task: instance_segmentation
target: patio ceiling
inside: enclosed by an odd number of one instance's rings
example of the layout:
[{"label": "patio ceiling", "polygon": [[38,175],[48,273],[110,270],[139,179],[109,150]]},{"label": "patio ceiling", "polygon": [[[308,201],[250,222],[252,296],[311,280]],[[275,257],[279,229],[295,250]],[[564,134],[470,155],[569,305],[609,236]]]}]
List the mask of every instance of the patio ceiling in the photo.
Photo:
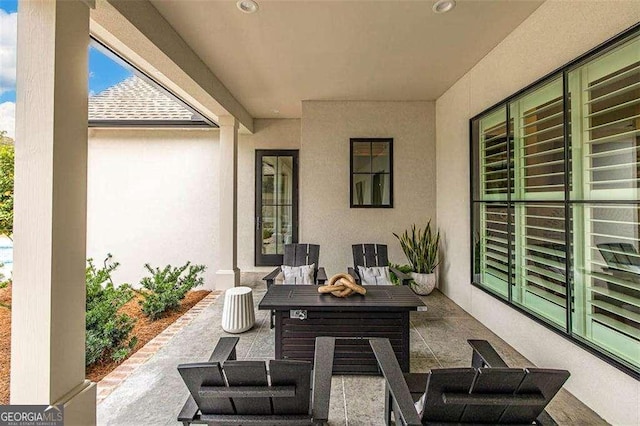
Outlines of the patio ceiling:
[{"label": "patio ceiling", "polygon": [[435,100],[510,33],[544,1],[536,0],[507,1],[503,0],[482,1],[460,0],[454,10],[445,14],[433,14],[431,1],[315,1],[303,2],[259,0],[260,10],[249,16],[236,9],[235,1],[178,1],[150,0],[160,13],[253,117],[268,118],[301,117],[301,100]]}]

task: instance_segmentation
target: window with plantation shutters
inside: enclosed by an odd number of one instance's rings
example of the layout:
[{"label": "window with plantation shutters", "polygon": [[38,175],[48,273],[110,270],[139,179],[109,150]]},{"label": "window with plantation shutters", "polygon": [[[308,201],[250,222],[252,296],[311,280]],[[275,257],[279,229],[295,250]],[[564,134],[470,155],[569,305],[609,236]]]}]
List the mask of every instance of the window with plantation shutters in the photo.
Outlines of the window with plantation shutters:
[{"label": "window with plantation shutters", "polygon": [[640,183],[639,139],[640,135],[640,40],[636,39],[590,63],[584,65],[570,72],[569,77],[573,116],[572,133],[580,143],[582,151],[577,154],[576,165],[580,167],[582,181],[580,186],[576,187],[572,198],[608,200],[638,200]]},{"label": "window with plantation shutters", "polygon": [[578,260],[577,266],[582,276],[580,281],[584,283],[576,294],[580,310],[583,311],[582,320],[575,323],[575,331],[581,335],[602,345],[612,352],[631,357],[638,357],[640,350],[640,258],[638,252],[638,205],[607,204],[588,204],[581,208],[586,220],[584,234],[584,251]]},{"label": "window with plantation shutters", "polygon": [[574,332],[622,357],[639,359],[640,355],[640,225],[639,217],[640,151],[640,38],[636,38],[570,71],[568,77],[571,98],[573,146],[577,148],[573,154],[572,169],[575,183],[571,195],[572,200],[584,202],[575,205],[574,244],[581,244],[575,260],[577,278],[576,295],[576,311],[580,313],[574,322]]},{"label": "window with plantation shutters", "polygon": [[546,203],[542,204],[534,203],[516,205],[516,217],[515,238],[516,242],[515,273],[516,278],[513,289],[513,302],[519,304],[536,313],[555,324],[564,325],[566,321],[566,262],[565,225],[564,205]]},{"label": "window with plantation shutters", "polygon": [[475,285],[504,300],[573,340],[600,352],[616,366],[640,375],[640,30],[639,26],[597,50],[583,57],[471,120],[473,280]]}]

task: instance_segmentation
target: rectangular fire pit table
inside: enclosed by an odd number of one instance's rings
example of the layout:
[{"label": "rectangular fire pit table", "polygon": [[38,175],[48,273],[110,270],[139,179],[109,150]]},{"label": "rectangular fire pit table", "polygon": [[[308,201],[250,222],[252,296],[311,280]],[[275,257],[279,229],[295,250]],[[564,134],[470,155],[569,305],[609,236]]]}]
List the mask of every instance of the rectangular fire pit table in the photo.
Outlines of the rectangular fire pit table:
[{"label": "rectangular fire pit table", "polygon": [[336,340],[333,374],[378,374],[377,363],[367,340],[358,340],[353,338],[385,337],[390,340],[403,372],[409,372],[410,358],[409,318],[410,312],[425,305],[419,297],[414,294],[408,286],[368,286],[366,296],[355,294],[347,298],[337,298],[330,294],[318,294],[316,285],[272,285],[259,304],[259,310],[275,310],[275,359],[292,359],[313,361],[315,337],[328,336],[349,338],[352,340]]}]

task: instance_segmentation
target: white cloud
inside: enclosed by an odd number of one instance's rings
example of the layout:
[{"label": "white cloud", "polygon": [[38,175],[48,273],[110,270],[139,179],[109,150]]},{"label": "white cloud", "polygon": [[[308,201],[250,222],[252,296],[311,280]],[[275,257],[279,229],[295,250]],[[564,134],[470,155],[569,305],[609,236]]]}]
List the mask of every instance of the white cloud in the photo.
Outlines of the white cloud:
[{"label": "white cloud", "polygon": [[7,131],[7,135],[12,138],[15,138],[15,103],[11,102],[0,103],[0,130]]},{"label": "white cloud", "polygon": [[8,13],[0,8],[0,94],[6,91],[15,90],[16,72],[17,29],[17,13]]}]

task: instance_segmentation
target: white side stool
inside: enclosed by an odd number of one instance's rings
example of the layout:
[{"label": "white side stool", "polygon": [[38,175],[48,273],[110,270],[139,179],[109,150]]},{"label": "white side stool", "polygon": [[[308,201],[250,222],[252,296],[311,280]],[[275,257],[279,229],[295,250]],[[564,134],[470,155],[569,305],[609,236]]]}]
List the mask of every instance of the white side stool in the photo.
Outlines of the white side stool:
[{"label": "white side stool", "polygon": [[229,333],[241,333],[252,328],[255,322],[255,315],[252,294],[252,289],[248,287],[235,287],[225,291],[225,298],[222,316],[222,326],[223,330]]}]

